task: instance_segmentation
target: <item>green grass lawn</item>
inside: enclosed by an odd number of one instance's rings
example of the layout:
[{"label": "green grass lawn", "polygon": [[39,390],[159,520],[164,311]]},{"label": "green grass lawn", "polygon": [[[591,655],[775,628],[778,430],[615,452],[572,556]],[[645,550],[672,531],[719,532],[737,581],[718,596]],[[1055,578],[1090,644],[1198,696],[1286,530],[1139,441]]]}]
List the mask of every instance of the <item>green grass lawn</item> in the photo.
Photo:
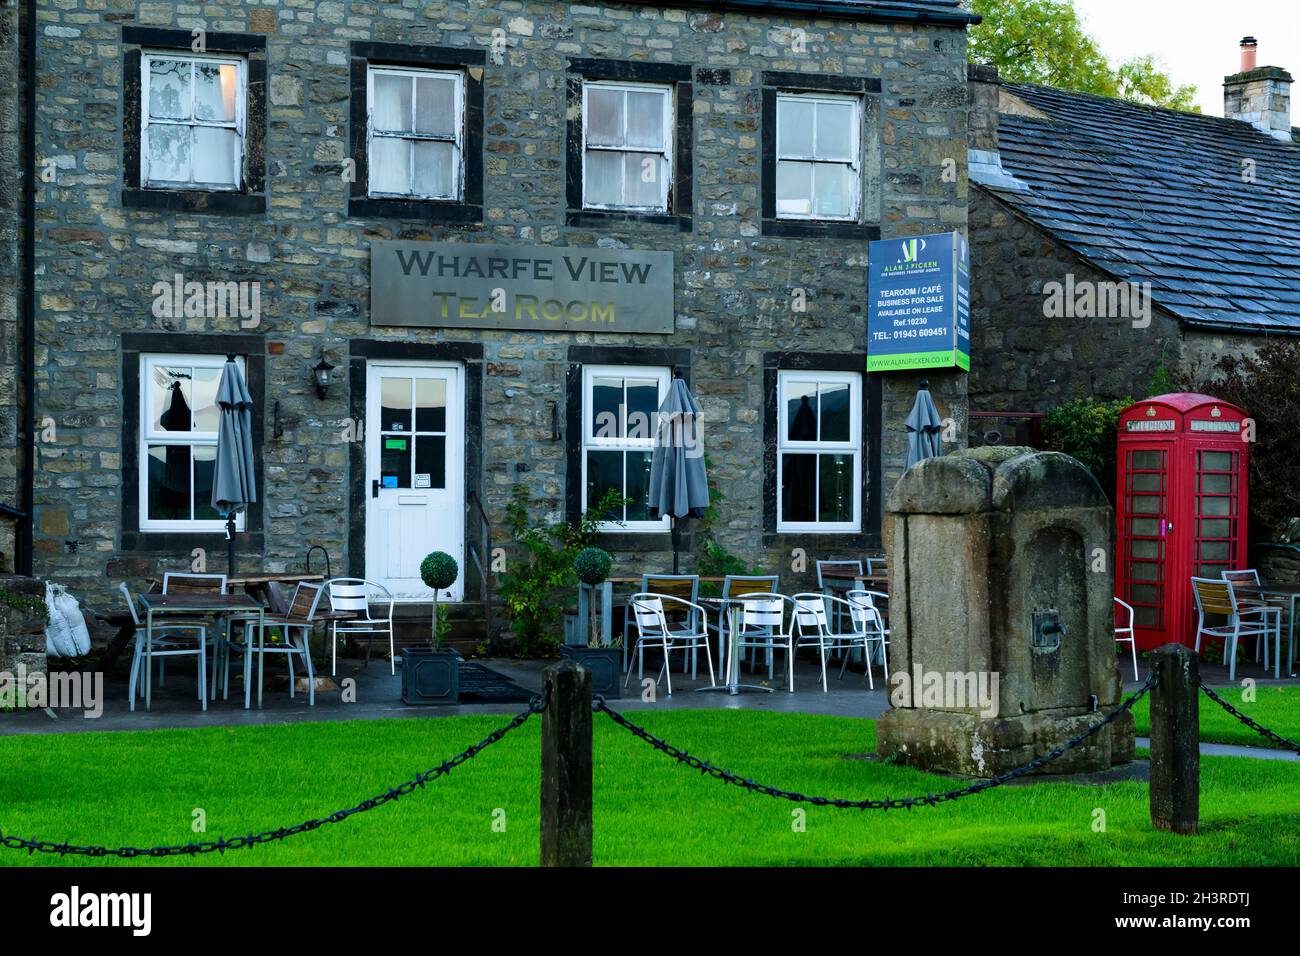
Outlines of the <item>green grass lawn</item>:
[{"label": "green grass lawn", "polygon": [[[1300,863],[1300,766],[1239,758],[1205,759],[1202,764],[1202,836],[1183,839],[1150,829],[1146,784],[1124,782],[1101,787],[1055,784],[1001,788],[938,807],[904,811],[848,811],[791,804],[742,791],[690,772],[597,714],[595,728],[595,860],[606,865],[1247,865]],[[0,826],[6,833],[105,845],[187,842],[195,808],[206,811],[207,840],[286,825],[351,805],[443,760],[504,721],[478,716],[186,730],[0,737]],[[534,720],[424,791],[316,832],[247,850],[166,861],[175,865],[534,865],[538,857],[539,719]],[[874,750],[874,723],[856,719],[719,710],[703,712],[637,712],[637,722],[703,757],[768,783],[813,794],[880,798],[946,790],[953,781],[900,767],[844,758]],[[60,859],[0,848],[0,865],[58,864]],[[806,810],[805,832],[792,828],[794,809]],[[1106,832],[1093,832],[1096,809],[1105,813]],[[108,861],[109,865],[153,865],[155,861]],[[504,811],[505,833],[493,830]]]},{"label": "green grass lawn", "polygon": [[[1218,695],[1257,722],[1290,740],[1300,742],[1300,686],[1256,685],[1256,701],[1247,703],[1242,700],[1242,689],[1238,687],[1214,688]],[[1201,741],[1269,748],[1277,748],[1276,744],[1246,726],[1202,693],[1199,702],[1200,734]],[[1148,736],[1150,729],[1149,698],[1145,698],[1134,707],[1135,725],[1139,736]]]}]

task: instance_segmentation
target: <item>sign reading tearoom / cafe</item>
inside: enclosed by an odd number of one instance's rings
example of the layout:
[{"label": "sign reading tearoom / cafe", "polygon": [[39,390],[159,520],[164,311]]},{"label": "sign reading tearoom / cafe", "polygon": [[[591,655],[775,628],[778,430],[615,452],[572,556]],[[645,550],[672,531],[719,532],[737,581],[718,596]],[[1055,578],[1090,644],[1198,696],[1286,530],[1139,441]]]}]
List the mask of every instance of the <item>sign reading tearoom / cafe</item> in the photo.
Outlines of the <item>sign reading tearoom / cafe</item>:
[{"label": "sign reading tearoom / cafe", "polygon": [[650,333],[674,332],[673,283],[673,256],[671,252],[376,240],[371,243],[371,325],[386,326]]},{"label": "sign reading tearoom / cafe", "polygon": [[955,367],[970,371],[969,243],[959,232],[875,241],[870,244],[867,371],[876,372]]}]

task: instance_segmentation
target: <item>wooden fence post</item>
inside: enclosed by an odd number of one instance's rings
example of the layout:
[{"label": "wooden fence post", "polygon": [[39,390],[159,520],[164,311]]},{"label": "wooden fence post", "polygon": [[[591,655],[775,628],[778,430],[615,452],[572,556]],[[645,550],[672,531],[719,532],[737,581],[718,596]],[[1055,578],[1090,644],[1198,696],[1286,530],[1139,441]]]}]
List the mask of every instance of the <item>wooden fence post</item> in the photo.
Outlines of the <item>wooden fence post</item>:
[{"label": "wooden fence post", "polygon": [[1198,661],[1195,652],[1182,644],[1167,644],[1154,651],[1153,659],[1161,667],[1159,681],[1150,696],[1150,812],[1154,828],[1180,834],[1196,834],[1198,830],[1199,800],[1199,698]]},{"label": "wooden fence post", "polygon": [[543,867],[575,867],[592,865],[592,700],[590,671],[567,658],[543,670],[544,687],[548,690],[547,704],[542,716],[540,862]]}]

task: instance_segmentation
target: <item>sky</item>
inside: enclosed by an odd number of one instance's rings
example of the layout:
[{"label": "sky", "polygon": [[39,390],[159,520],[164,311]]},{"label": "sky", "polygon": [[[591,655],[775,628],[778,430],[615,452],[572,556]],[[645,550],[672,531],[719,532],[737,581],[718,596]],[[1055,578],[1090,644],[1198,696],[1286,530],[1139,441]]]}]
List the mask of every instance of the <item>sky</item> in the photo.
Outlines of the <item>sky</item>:
[{"label": "sky", "polygon": [[[1300,80],[1300,0],[1074,0],[1087,29],[1113,63],[1150,52],[1163,59],[1166,71],[1177,85],[1194,84],[1198,87],[1197,102],[1204,113],[1221,116],[1223,112],[1222,84],[1224,76],[1240,71],[1240,39],[1249,34],[1259,40],[1258,65],[1284,67]],[[1300,113],[1294,106],[1300,102],[1300,82],[1293,99],[1293,122]]]}]

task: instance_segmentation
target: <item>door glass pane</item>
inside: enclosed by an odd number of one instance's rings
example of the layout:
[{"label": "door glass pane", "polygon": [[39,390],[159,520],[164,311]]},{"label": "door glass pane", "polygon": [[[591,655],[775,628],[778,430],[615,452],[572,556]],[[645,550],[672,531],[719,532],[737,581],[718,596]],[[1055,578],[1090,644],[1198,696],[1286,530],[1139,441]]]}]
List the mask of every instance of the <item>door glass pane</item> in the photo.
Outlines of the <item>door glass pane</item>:
[{"label": "door glass pane", "polygon": [[415,438],[416,455],[414,488],[442,489],[446,487],[446,437],[441,435],[437,436],[422,436]]},{"label": "door glass pane", "polygon": [[623,419],[620,407],[623,402],[623,381],[620,377],[606,376],[597,376],[592,379],[591,394],[591,437],[611,439],[622,437]]},{"label": "door glass pane", "polygon": [[187,61],[158,59],[151,59],[149,83],[149,114],[151,118],[189,119],[191,107],[191,63]]},{"label": "door glass pane", "polygon": [[626,507],[626,521],[645,521],[652,520],[648,510],[649,500],[649,479],[651,466],[652,452],[628,451],[625,455],[625,497],[632,499]]},{"label": "door glass pane", "polygon": [[200,127],[193,128],[194,143],[193,162],[193,181],[197,183],[224,185],[235,185],[238,180],[237,160],[239,137],[235,130],[222,127]]},{"label": "door glass pane", "polygon": [[1162,452],[1153,450],[1148,451],[1139,451],[1131,453],[1131,468],[1141,470],[1159,470],[1162,465]]},{"label": "door glass pane", "polygon": [[148,128],[148,179],[154,182],[189,182],[190,172],[191,140],[190,127],[170,124],[151,124]]},{"label": "door glass pane", "polygon": [[612,206],[622,204],[622,182],[624,153],[612,151],[589,150],[587,154],[586,175],[584,186],[586,201],[589,205]]},{"label": "door glass pane", "polygon": [[409,168],[411,144],[408,140],[386,137],[376,137],[371,140],[370,151],[369,187],[371,192],[405,195],[410,193],[410,172]]},{"label": "door glass pane", "polygon": [[[621,491],[623,478],[623,453],[619,451],[587,451],[587,505],[592,508],[612,488]],[[608,512],[602,516],[604,520],[622,520],[622,508]]]},{"label": "door glass pane", "polygon": [[629,91],[627,99],[626,145],[656,149],[662,148],[665,142],[664,127],[665,96],[659,92],[645,91]]},{"label": "door glass pane", "polygon": [[454,198],[457,192],[456,149],[452,143],[437,141],[414,141],[412,192],[416,195],[439,198]]},{"label": "door glass pane", "polygon": [[652,440],[655,436],[658,422],[657,415],[659,404],[658,381],[654,379],[627,379],[626,384],[627,418],[625,425],[626,438]]},{"label": "door glass pane", "polygon": [[374,75],[373,111],[372,120],[374,129],[392,132],[410,132],[412,124],[412,77],[382,73]]},{"label": "door glass pane", "polygon": [[851,522],[853,518],[854,491],[853,486],[853,455],[821,455],[819,473],[819,501],[818,520],[824,522]]},{"label": "door glass pane", "polygon": [[381,435],[380,476],[381,488],[411,488],[411,440],[410,436]]},{"label": "door glass pane", "polygon": [[206,121],[219,122],[234,122],[235,112],[237,86],[237,67],[233,64],[220,64],[212,62],[197,61],[195,65],[195,118]]},{"label": "door glass pane", "polygon": [[817,397],[817,387],[816,383],[798,382],[789,382],[786,387],[786,424],[788,441],[816,441],[818,436]]},{"label": "door glass pane", "polygon": [[415,428],[419,431],[429,431],[446,432],[446,380],[439,378],[421,378],[415,380],[416,402]]},{"label": "door glass pane", "polygon": [[817,489],[816,480],[817,456],[810,454],[787,454],[782,456],[781,480],[782,484],[782,520],[786,522],[811,522],[816,520],[816,505]]},{"label": "door glass pane", "polygon": [[821,441],[850,441],[851,412],[850,407],[850,387],[848,383],[822,384],[820,393]]},{"label": "door glass pane", "polygon": [[190,447],[185,445],[150,445],[148,451],[147,460],[148,476],[147,505],[149,518],[163,520],[189,520],[192,501],[190,459]]},{"label": "door glass pane", "polygon": [[211,498],[214,478],[217,449],[211,445],[192,447],[194,470],[194,498],[193,517],[198,520],[214,520],[223,517],[211,504]]},{"label": "door glass pane", "polygon": [[186,366],[159,366],[153,366],[151,389],[151,399],[153,412],[152,431],[187,432],[191,430],[192,418],[192,369]]},{"label": "door glass pane", "polygon": [[595,86],[587,88],[586,141],[597,145],[618,146],[623,145],[622,135],[623,123],[623,91]]},{"label": "door glass pane", "polygon": [[782,157],[813,158],[814,117],[814,103],[794,98],[779,98],[777,104],[778,154]]},{"label": "door glass pane", "polygon": [[381,431],[411,431],[412,380],[407,377],[382,377],[381,382]]},{"label": "door glass pane", "polygon": [[416,81],[416,130],[422,133],[448,135],[454,135],[455,117],[454,97],[456,84],[453,79],[438,77],[418,77]]}]

